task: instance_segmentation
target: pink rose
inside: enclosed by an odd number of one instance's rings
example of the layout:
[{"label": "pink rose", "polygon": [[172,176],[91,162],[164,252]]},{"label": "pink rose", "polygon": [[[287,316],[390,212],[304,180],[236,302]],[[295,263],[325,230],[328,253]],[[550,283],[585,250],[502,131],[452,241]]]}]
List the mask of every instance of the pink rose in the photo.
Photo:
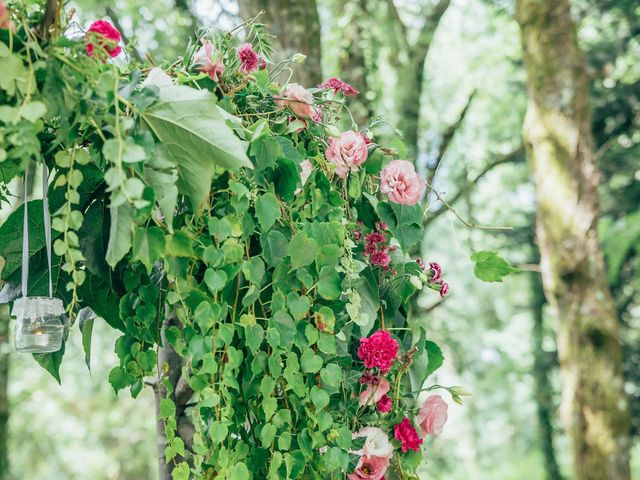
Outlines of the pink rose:
[{"label": "pink rose", "polygon": [[420,199],[426,188],[426,183],[416,172],[413,164],[405,160],[393,160],[382,169],[381,177],[380,191],[388,195],[389,199],[395,203],[407,205],[415,205]]},{"label": "pink rose", "polygon": [[299,84],[293,83],[288,85],[282,95],[282,98],[277,99],[276,102],[280,107],[288,107],[297,117],[313,119],[322,118],[318,108],[314,106],[314,99],[312,94]]},{"label": "pink rose", "polygon": [[362,449],[350,453],[366,457],[381,457],[389,459],[393,456],[393,446],[389,440],[388,436],[384,431],[377,427],[365,427],[353,434],[353,438],[365,437],[365,442]]},{"label": "pink rose", "polygon": [[383,396],[390,390],[390,384],[388,380],[384,378],[375,379],[377,380],[369,384],[368,386],[360,395],[359,400],[359,404],[362,406],[369,404],[378,403]]},{"label": "pink rose", "polygon": [[368,156],[367,142],[362,134],[351,131],[346,131],[341,134],[339,138],[331,138],[329,141],[329,146],[326,152],[326,157],[328,161],[336,166],[336,174],[341,178],[346,178],[349,171],[357,171],[359,166],[365,162]]},{"label": "pink rose", "polygon": [[372,457],[362,456],[360,459],[353,473],[347,475],[348,480],[382,480],[389,466],[390,462],[388,458],[380,457]]},{"label": "pink rose", "polygon": [[221,60],[215,59],[215,50],[214,46],[210,41],[203,39],[201,48],[195,53],[193,63],[199,66],[199,71],[207,74],[213,81],[218,83],[224,72],[224,66]]},{"label": "pink rose", "polygon": [[16,28],[14,23],[10,17],[10,13],[5,4],[2,0],[0,0],[0,29],[7,29],[15,32]]},{"label": "pink rose", "polygon": [[437,435],[441,433],[448,418],[448,405],[442,398],[440,395],[434,395],[427,398],[421,407],[417,417],[417,420],[423,435]]}]

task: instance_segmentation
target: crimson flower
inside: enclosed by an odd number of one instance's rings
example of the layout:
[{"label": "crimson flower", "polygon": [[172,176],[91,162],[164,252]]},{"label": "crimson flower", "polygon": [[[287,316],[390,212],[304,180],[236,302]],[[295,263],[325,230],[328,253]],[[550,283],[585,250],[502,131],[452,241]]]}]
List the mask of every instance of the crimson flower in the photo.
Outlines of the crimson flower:
[{"label": "crimson flower", "polygon": [[394,437],[401,442],[401,449],[404,454],[409,450],[418,451],[420,450],[420,446],[423,442],[421,438],[419,437],[417,432],[411,423],[405,416],[400,423],[394,426]]},{"label": "crimson flower", "polygon": [[359,358],[363,361],[366,368],[379,368],[382,373],[386,373],[389,370],[397,355],[399,347],[398,343],[387,330],[380,330],[367,338],[361,338],[359,347],[357,353]]},{"label": "crimson flower", "polygon": [[[86,48],[86,52],[90,57],[94,56],[94,51],[95,47],[103,48],[112,58],[118,55],[123,49],[118,45],[121,40],[121,34],[111,23],[105,20],[97,20],[90,25],[86,37],[88,41]],[[95,45],[92,41],[96,42]]]}]

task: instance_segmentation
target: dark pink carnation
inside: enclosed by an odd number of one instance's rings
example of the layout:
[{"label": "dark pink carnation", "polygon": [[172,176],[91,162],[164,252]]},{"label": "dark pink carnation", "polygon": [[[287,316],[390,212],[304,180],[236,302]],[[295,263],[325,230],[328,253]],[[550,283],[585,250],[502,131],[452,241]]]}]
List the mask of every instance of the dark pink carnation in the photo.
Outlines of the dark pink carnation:
[{"label": "dark pink carnation", "polygon": [[259,67],[260,63],[260,58],[249,43],[246,43],[237,49],[237,53],[240,60],[239,72],[249,74],[255,71]]},{"label": "dark pink carnation", "polygon": [[424,270],[426,269],[426,266],[423,260],[419,257],[416,260],[416,262],[421,269]]},{"label": "dark pink carnation", "polygon": [[431,282],[434,283],[440,283],[440,281],[442,277],[442,270],[439,264],[435,262],[430,262],[429,264],[429,268],[432,275]]},{"label": "dark pink carnation", "polygon": [[334,91],[334,93],[342,92],[345,96],[356,96],[359,92],[349,84],[335,77],[331,77],[317,86],[320,88]]},{"label": "dark pink carnation", "polygon": [[[118,45],[121,40],[121,34],[112,24],[105,20],[98,20],[92,23],[87,31],[86,37],[88,41],[86,48],[87,54],[92,57],[96,46],[104,49],[112,58],[118,55],[122,50],[120,46]],[[94,40],[97,44],[91,43]]]},{"label": "dark pink carnation", "polygon": [[375,266],[378,266],[388,271],[391,260],[391,258],[386,250],[380,250],[369,253],[369,257],[370,263]]},{"label": "dark pink carnation", "polygon": [[439,292],[441,297],[445,297],[449,292],[449,284],[446,282],[442,281],[441,284],[440,290]]},{"label": "dark pink carnation", "polygon": [[409,450],[418,451],[420,450],[420,446],[423,442],[409,420],[405,416],[400,423],[394,426],[394,437],[401,442],[401,449],[404,454]]},{"label": "dark pink carnation", "polygon": [[384,373],[388,371],[395,360],[398,352],[399,347],[398,343],[387,330],[380,330],[367,338],[361,338],[359,347],[357,353],[359,358],[363,361],[366,368],[378,368]]},{"label": "dark pink carnation", "polygon": [[392,401],[390,397],[386,394],[380,398],[380,399],[377,404],[378,411],[381,413],[387,413],[391,411],[392,407]]}]

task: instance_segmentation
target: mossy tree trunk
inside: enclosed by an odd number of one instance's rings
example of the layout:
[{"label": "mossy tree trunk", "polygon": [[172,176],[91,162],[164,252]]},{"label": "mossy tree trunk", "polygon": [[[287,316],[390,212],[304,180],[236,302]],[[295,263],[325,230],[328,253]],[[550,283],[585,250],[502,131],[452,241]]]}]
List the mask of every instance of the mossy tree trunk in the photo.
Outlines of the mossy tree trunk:
[{"label": "mossy tree trunk", "polygon": [[[557,357],[555,352],[548,352],[544,350],[544,339],[545,333],[544,310],[546,303],[541,277],[538,273],[531,273],[531,308],[533,319],[532,331],[533,367],[534,388],[538,419],[538,425],[540,445],[544,458],[545,472],[547,480],[563,480],[557,460],[554,442],[554,413],[556,409],[553,397],[553,390],[549,375],[557,364]],[[535,263],[539,263],[539,258],[535,258]]]},{"label": "mossy tree trunk", "polygon": [[580,50],[568,0],[517,0],[516,16],[521,28],[523,51],[529,94],[529,103],[524,126],[524,135],[538,199],[537,233],[541,254],[541,266],[546,297],[558,315],[558,349],[563,378],[563,416],[572,442],[575,478],[582,480],[629,480],[629,424],[628,403],[624,391],[618,323],[612,298],[606,280],[604,261],[597,233],[599,210],[597,189],[599,177],[594,155],[585,60]]},{"label": "mossy tree trunk", "polygon": [[258,22],[267,24],[269,28],[269,33],[275,35],[275,50],[278,54],[277,61],[287,58],[299,51],[308,57],[303,65],[295,69],[292,80],[306,87],[314,87],[322,81],[321,46],[321,29],[316,0],[298,0],[294,1],[282,0],[239,0],[240,14],[244,20],[256,16],[260,11],[265,12],[259,17]]}]

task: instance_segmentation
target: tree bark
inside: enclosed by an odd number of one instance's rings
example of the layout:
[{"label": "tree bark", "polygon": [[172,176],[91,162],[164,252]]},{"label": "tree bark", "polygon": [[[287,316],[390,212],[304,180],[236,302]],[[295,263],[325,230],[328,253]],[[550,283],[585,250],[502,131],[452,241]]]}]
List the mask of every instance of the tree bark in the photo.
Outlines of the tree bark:
[{"label": "tree bark", "polygon": [[294,70],[292,80],[306,87],[314,87],[322,82],[321,29],[316,0],[297,0],[293,2],[288,0],[239,0],[240,14],[244,20],[251,18],[264,11],[257,21],[268,25],[268,33],[275,35],[275,62],[288,58],[299,51],[308,57],[303,65]]},{"label": "tree bark", "polygon": [[558,349],[563,378],[563,416],[572,442],[575,477],[581,480],[629,480],[629,425],[628,402],[624,391],[618,323],[612,298],[606,280],[604,261],[597,233],[599,211],[597,187],[599,176],[594,156],[585,61],[577,41],[576,25],[572,22],[569,0],[517,0],[516,14],[522,33],[523,58],[527,74],[529,102],[523,131],[536,189],[538,203],[537,220],[537,235],[540,246],[542,277],[547,300],[558,312]]},{"label": "tree bark", "polygon": [[[546,475],[547,480],[563,480],[560,471],[555,452],[553,419],[556,408],[553,399],[553,389],[549,378],[549,374],[555,362],[550,358],[550,354],[543,349],[544,331],[544,307],[546,303],[541,277],[537,272],[531,272],[531,307],[533,319],[532,332],[534,362],[533,367],[534,386],[537,409],[540,444],[543,455]],[[538,263],[540,258],[536,258],[533,263]]]},{"label": "tree bark", "polygon": [[[425,16],[423,25],[414,44],[410,44],[407,38],[406,28],[402,23],[398,29],[404,37],[398,44],[403,45],[406,50],[405,54],[407,59],[398,66],[398,73],[399,87],[397,91],[397,107],[399,118],[399,127],[405,137],[405,145],[410,158],[415,158],[419,151],[419,133],[421,106],[421,94],[423,85],[425,62],[436,30],[439,23],[450,4],[450,0],[440,0],[429,14]],[[388,5],[391,10],[392,16],[397,22],[401,22],[392,0],[388,0]],[[398,52],[398,56],[402,56],[402,52]]]},{"label": "tree bark", "polygon": [[365,45],[371,45],[371,40],[368,36],[363,23],[369,16],[368,8],[369,0],[353,0],[337,6],[342,10],[338,15],[347,15],[349,20],[343,32],[343,37],[346,44],[340,56],[340,71],[341,79],[347,82],[360,92],[356,97],[349,98],[348,106],[355,123],[361,128],[365,127],[374,114],[371,103],[366,97],[369,91],[368,76],[370,70],[365,53]]}]

